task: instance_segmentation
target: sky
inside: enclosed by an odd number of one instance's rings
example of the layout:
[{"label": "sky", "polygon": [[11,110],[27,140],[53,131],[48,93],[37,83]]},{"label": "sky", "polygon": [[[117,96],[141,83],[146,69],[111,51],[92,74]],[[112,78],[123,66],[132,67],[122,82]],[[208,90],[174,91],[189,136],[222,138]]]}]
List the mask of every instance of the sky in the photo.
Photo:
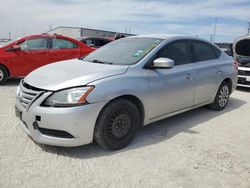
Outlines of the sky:
[{"label": "sky", "polygon": [[215,42],[232,42],[239,37],[247,34],[248,22],[250,22],[250,0],[208,0],[204,1],[198,0],[122,0],[31,0],[10,0],[6,1],[2,0],[0,8],[0,38],[7,37],[9,32],[11,32],[12,39],[26,35],[42,33],[48,31],[51,27],[64,26],[83,27],[120,32],[124,32],[129,27],[132,34],[173,34],[197,36],[209,40],[214,29],[215,18],[217,18],[217,22]]}]

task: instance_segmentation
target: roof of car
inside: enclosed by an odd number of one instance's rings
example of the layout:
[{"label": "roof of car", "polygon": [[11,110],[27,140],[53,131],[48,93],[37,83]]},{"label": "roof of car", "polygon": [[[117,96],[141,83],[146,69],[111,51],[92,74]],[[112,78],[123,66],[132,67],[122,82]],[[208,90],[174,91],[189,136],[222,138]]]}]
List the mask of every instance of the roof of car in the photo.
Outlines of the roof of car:
[{"label": "roof of car", "polygon": [[128,38],[151,38],[160,39],[167,40],[171,39],[176,40],[187,39],[201,41],[208,43],[209,43],[215,46],[215,45],[210,42],[209,41],[202,38],[197,37],[193,36],[176,35],[167,34],[150,34],[146,35],[143,35],[131,36]]},{"label": "roof of car", "polygon": [[108,40],[112,40],[108,38],[98,37],[91,36],[87,36],[85,37],[81,37],[77,38],[77,40],[88,39],[97,39]]},{"label": "roof of car", "polygon": [[206,40],[192,36],[177,35],[167,34],[149,34],[147,35],[142,35],[132,36],[129,38],[149,38],[164,39],[164,40],[171,39],[192,39],[197,40],[206,41]]},{"label": "roof of car", "polygon": [[179,37],[181,35],[177,35],[163,34],[146,34],[148,35],[144,35],[130,36],[133,38],[154,38],[163,39],[167,39],[175,37]]}]

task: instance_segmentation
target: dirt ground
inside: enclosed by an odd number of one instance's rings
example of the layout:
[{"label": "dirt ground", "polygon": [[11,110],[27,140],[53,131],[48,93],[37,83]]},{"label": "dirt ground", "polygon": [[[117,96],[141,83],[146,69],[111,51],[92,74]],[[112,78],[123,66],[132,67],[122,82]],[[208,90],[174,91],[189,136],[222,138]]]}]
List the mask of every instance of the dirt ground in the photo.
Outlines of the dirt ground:
[{"label": "dirt ground", "polygon": [[231,95],[231,99],[226,109],[220,112],[212,111],[204,107],[152,124],[143,128],[129,146],[122,150],[114,152],[107,151],[94,144],[73,148],[63,148],[37,145],[24,133],[18,125],[14,112],[15,93],[19,80],[11,80],[4,86],[0,86],[0,187],[47,187],[112,187],[116,188],[121,187],[158,187],[213,187],[217,188],[224,187],[250,187],[250,90],[245,89],[237,90]]}]

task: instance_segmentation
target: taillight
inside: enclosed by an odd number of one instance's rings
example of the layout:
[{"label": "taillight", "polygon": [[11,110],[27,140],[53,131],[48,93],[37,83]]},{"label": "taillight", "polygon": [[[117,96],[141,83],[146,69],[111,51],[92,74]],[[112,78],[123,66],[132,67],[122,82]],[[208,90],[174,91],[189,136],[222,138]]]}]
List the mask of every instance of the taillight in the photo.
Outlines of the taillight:
[{"label": "taillight", "polygon": [[237,71],[240,64],[238,61],[234,61],[232,62],[234,67],[235,67],[235,68]]}]

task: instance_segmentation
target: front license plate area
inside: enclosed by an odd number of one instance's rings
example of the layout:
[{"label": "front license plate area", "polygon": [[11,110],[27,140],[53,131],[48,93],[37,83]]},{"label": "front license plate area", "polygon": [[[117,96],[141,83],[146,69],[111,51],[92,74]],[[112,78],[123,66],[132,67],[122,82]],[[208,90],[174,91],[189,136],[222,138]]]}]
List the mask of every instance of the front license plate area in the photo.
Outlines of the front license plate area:
[{"label": "front license plate area", "polygon": [[16,117],[18,117],[22,122],[22,113],[16,106],[15,109],[15,113]]}]

